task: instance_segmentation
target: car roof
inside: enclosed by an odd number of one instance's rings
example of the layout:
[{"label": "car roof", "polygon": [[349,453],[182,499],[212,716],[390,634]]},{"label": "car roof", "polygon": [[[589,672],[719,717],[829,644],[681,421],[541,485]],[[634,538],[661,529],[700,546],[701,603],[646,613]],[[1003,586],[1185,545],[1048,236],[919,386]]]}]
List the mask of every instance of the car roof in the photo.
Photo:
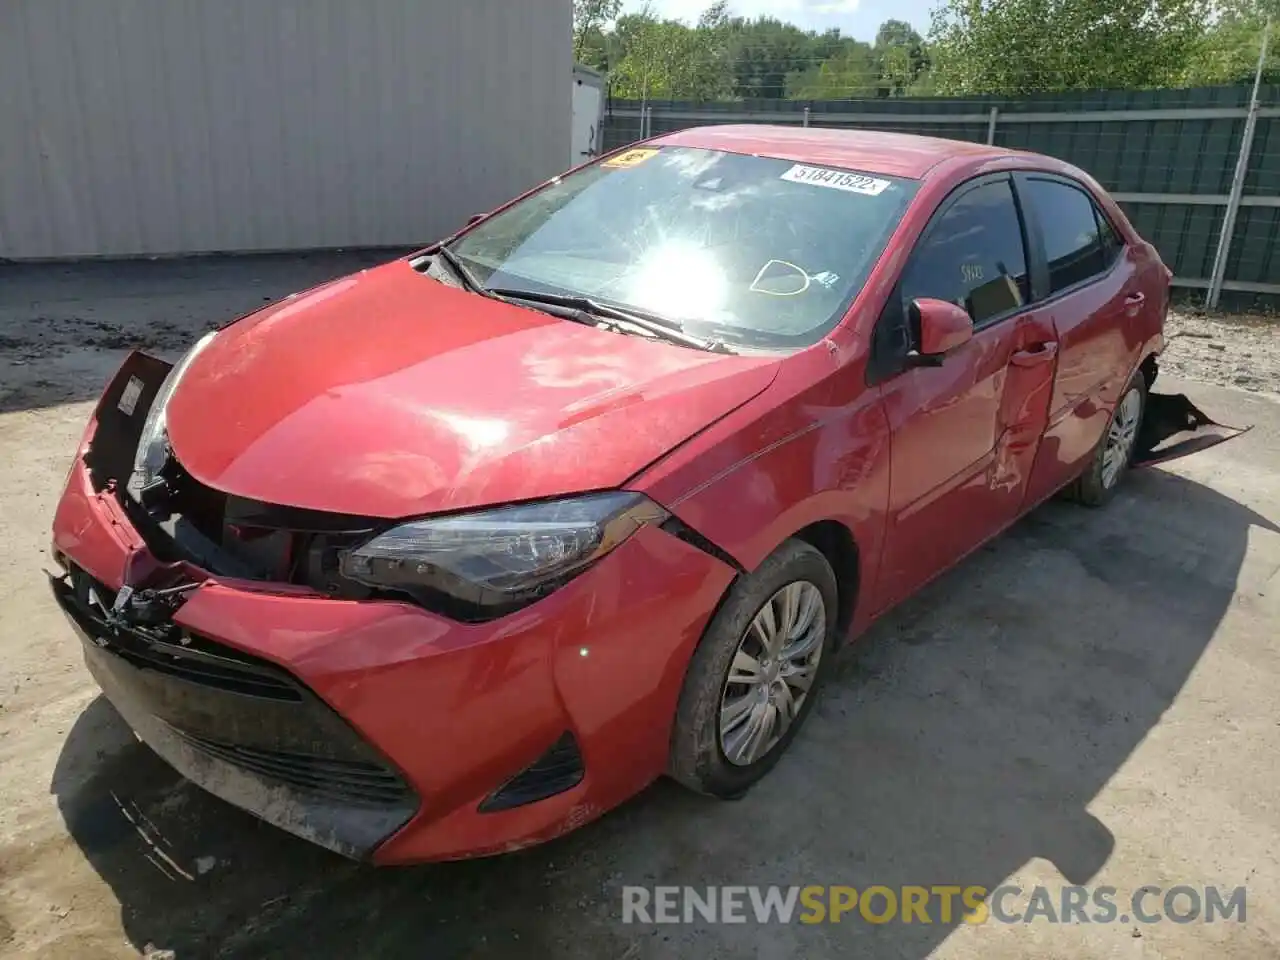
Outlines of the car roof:
[{"label": "car roof", "polygon": [[738,124],[688,128],[655,138],[656,145],[683,146],[770,157],[800,163],[827,165],[885,175],[923,180],[934,167],[949,159],[962,158],[978,161],[1007,157],[1027,157],[1024,152],[972,143],[917,135],[869,130]]}]

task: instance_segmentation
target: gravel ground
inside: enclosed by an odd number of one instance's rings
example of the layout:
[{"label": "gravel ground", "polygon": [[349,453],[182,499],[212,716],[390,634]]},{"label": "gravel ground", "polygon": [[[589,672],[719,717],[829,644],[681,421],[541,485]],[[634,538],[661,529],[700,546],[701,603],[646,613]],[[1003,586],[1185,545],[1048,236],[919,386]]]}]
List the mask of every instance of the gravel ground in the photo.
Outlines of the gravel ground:
[{"label": "gravel ground", "polygon": [[[1162,468],[1137,471],[1105,511],[1050,502],[886,618],[841,657],[804,733],[773,774],[738,803],[715,803],[662,783],[600,821],[553,844],[490,860],[383,871],[347,862],[265,825],[192,787],[135,740],[89,679],[70,630],[44,589],[49,523],[70,455],[104,382],[134,344],[174,356],[202,330],[264,301],[386,257],[360,255],[0,268],[0,635],[0,960],[430,957],[446,960],[667,960],[671,958],[1020,960],[1030,956],[1069,960],[1263,960],[1280,957],[1280,728],[1280,396],[1280,328],[1252,318],[1172,317],[1162,389],[1185,392],[1217,420],[1256,428],[1240,439]],[[1002,885],[1062,891],[1066,883],[1114,886],[1122,899],[1145,885],[1248,886],[1247,923],[909,923],[802,926],[621,924],[623,884]]]},{"label": "gravel ground", "polygon": [[1254,392],[1280,392],[1280,317],[1244,314],[1238,315],[1222,314],[1208,315],[1185,310],[1171,311],[1166,325],[1167,347],[1159,362],[1162,371],[1192,380],[1234,386]]}]

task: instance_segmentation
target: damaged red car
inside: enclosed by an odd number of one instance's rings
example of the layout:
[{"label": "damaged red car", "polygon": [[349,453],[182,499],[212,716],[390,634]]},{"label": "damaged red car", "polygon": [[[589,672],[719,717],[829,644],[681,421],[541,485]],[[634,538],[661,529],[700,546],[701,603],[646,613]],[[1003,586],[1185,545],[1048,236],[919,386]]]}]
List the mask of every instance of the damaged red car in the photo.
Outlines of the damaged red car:
[{"label": "damaged red car", "polygon": [[1130,467],[1230,437],[1184,399],[1153,394],[1172,275],[1104,191],[1082,171],[1045,157],[959,142],[855,131],[722,126],[663,135],[551,180],[434,247],[277,302],[206,335],[175,365],[135,352],[108,386],[88,426],[55,515],[53,593],[79,632],[92,676],[140,738],[195,784],[291,832],[349,856],[391,863],[488,855],[547,840],[592,820],[665,774],[711,796],[734,797],[771,770],[804,724],[839,645],[1041,502],[1064,489],[1089,506],[1107,502]]}]

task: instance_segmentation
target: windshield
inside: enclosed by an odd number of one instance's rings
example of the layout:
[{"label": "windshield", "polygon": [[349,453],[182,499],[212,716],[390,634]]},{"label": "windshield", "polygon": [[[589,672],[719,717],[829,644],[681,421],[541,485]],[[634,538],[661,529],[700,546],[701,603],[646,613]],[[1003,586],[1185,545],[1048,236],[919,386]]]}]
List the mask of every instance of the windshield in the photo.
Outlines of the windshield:
[{"label": "windshield", "polygon": [[797,348],[816,342],[837,323],[862,285],[919,184],[915,181],[703,149],[635,147],[559,180],[473,228],[449,247],[484,286],[583,296],[677,320],[690,331],[725,343],[769,348]]}]

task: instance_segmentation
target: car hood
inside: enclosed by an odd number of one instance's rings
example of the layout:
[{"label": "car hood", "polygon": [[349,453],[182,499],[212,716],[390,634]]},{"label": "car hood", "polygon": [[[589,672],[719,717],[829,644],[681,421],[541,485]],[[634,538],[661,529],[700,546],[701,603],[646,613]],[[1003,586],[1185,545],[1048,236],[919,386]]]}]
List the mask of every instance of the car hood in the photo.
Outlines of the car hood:
[{"label": "car hood", "polygon": [[224,328],[192,363],[171,400],[166,417],[174,455],[194,478],[215,489],[262,502],[363,516],[402,517],[618,486],[657,458],[765,389],[777,373],[778,358],[715,354],[639,337],[616,334],[457,290],[420,274],[404,261],[395,261],[290,298]]}]

